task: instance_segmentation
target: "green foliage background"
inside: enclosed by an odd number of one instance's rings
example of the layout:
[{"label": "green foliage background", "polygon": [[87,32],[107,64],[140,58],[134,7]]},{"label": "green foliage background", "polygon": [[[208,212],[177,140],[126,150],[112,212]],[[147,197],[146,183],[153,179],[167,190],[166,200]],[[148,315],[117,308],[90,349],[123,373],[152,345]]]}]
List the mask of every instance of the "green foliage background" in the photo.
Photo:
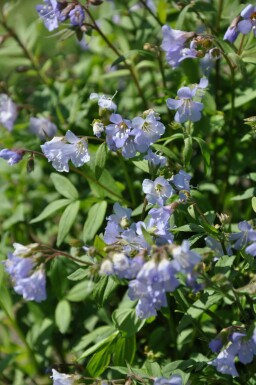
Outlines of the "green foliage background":
[{"label": "green foliage background", "polygon": [[[168,298],[169,308],[154,319],[140,321],[135,317],[134,303],[127,298],[125,283],[115,278],[95,276],[93,266],[84,270],[82,261],[95,263],[93,257],[85,254],[82,246],[86,244],[100,250],[101,258],[96,255],[96,264],[106,255],[102,238],[107,216],[111,214],[113,205],[116,201],[133,209],[133,220],[139,220],[143,205],[142,180],[149,177],[147,163],[139,156],[130,162],[106,150],[105,145],[89,139],[89,149],[93,160],[77,171],[73,170],[67,175],[57,174],[46,160],[36,154],[34,172],[27,173],[28,153],[23,161],[12,167],[0,158],[0,227],[0,258],[4,261],[14,242],[47,244],[56,251],[56,258],[46,260],[48,300],[40,304],[22,301],[15,293],[2,265],[0,275],[1,294],[0,305],[0,384],[49,384],[50,367],[55,367],[64,372],[77,372],[93,378],[119,379],[129,375],[132,381],[180,373],[184,384],[255,384],[254,364],[239,367],[241,375],[237,380],[219,373],[207,365],[210,355],[208,343],[221,329],[255,319],[255,260],[242,252],[237,258],[224,256],[214,265],[209,251],[204,246],[204,236],[217,234],[219,222],[216,213],[230,215],[224,232],[236,231],[239,220],[253,220],[255,208],[255,129],[244,123],[244,119],[254,116],[256,92],[255,61],[255,38],[249,38],[240,53],[241,35],[234,47],[221,40],[229,24],[246,5],[238,1],[180,1],[156,0],[157,21],[146,8],[130,11],[136,1],[106,2],[90,11],[104,35],[90,29],[80,44],[75,34],[65,27],[56,33],[47,31],[34,10],[37,1],[3,1],[0,6],[7,19],[0,27],[0,35],[5,36],[0,46],[0,92],[9,94],[19,107],[19,115],[12,133],[0,126],[0,148],[22,148],[40,152],[40,140],[28,132],[29,118],[38,114],[48,117],[57,125],[59,137],[70,129],[78,135],[92,137],[92,120],[99,117],[98,106],[88,99],[92,92],[113,96],[118,91],[114,99],[122,116],[133,118],[151,107],[157,111],[166,127],[166,134],[154,147],[168,157],[169,165],[165,176],[169,177],[182,168],[193,175],[192,197],[209,222],[207,226],[192,204],[181,207],[175,212],[176,240],[190,239],[192,245],[203,255],[214,284],[203,292],[193,294],[184,286]],[[202,75],[198,60],[185,60],[176,71],[167,66],[161,47],[161,25],[166,24],[185,31],[195,31],[203,22],[206,33],[216,36],[216,43],[224,51],[229,63],[223,57],[215,63],[209,77],[209,88],[204,98],[203,117],[188,135],[173,122],[174,113],[166,109],[166,98],[176,98],[177,90],[183,85],[197,83]],[[82,262],[75,262],[64,256],[67,252]],[[233,288],[246,288],[235,295]]]}]

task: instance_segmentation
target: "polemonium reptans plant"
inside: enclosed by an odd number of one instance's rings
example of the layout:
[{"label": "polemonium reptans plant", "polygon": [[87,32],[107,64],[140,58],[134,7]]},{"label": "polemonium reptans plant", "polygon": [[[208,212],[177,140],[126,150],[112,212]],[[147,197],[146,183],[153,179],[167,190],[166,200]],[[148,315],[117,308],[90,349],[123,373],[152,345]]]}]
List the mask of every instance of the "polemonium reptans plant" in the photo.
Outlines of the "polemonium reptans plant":
[{"label": "polemonium reptans plant", "polygon": [[33,4],[14,0],[0,3],[0,174],[0,225],[1,229],[0,300],[0,384],[76,385],[81,384],[112,385],[191,385],[196,384],[255,385],[256,340],[255,307],[256,256],[255,135],[256,131],[255,102],[255,34],[256,4],[242,4],[238,1],[172,1],[43,0]]}]

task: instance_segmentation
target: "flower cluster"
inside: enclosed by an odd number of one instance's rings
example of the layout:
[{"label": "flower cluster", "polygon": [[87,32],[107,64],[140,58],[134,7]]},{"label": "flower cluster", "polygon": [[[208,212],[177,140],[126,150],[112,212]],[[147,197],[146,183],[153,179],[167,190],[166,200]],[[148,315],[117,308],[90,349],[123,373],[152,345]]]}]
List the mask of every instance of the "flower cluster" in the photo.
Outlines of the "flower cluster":
[{"label": "flower cluster", "polygon": [[[99,138],[104,131],[106,134],[106,142],[110,150],[115,152],[120,151],[125,158],[131,158],[135,157],[137,153],[145,153],[150,150],[150,155],[152,159],[152,151],[148,148],[159,139],[165,133],[165,127],[161,121],[159,115],[153,110],[151,109],[144,112],[142,116],[137,116],[131,120],[123,118],[120,114],[112,113],[109,118],[109,124],[103,124],[101,120],[97,119],[94,119],[93,124],[93,132]],[[99,107],[103,110],[116,111],[117,107],[110,98],[93,93],[89,96],[91,100],[97,99]],[[161,162],[165,163],[165,160],[157,160],[159,166]]]},{"label": "flower cluster", "polygon": [[[256,354],[256,327],[249,338],[246,333],[236,332],[232,333],[229,337],[229,341],[223,350],[221,350],[217,357],[212,361],[209,362],[209,364],[215,366],[218,371],[224,374],[229,374],[233,376],[238,376],[237,370],[235,366],[235,358],[237,357],[240,362],[244,364],[249,364],[253,359]],[[212,351],[216,352],[222,348],[222,341],[218,339],[213,340],[210,346]]]},{"label": "flower cluster", "polygon": [[250,4],[249,3],[242,11],[239,16],[234,19],[231,24],[228,28],[225,34],[223,39],[228,41],[232,43],[234,43],[240,33],[245,34],[249,34],[252,30],[256,38],[256,7]]},{"label": "flower cluster", "polygon": [[[157,310],[167,306],[167,302],[166,293],[174,291],[180,284],[179,280],[176,278],[177,273],[182,273],[187,275],[188,277],[193,275],[195,265],[201,261],[201,256],[191,250],[188,241],[183,241],[181,246],[170,245],[166,250],[159,248],[152,252],[152,255],[150,260],[144,264],[137,275],[135,280],[130,281],[128,293],[131,300],[138,300],[136,308],[136,313],[139,318],[148,318],[157,315]],[[173,256],[173,260],[169,260],[169,255]],[[166,255],[163,254],[167,251]]]},{"label": "flower cluster", "polygon": [[76,167],[79,167],[90,160],[90,156],[88,150],[88,144],[87,140],[78,138],[75,134],[68,130],[65,137],[55,137],[50,141],[46,142],[44,145],[41,145],[42,150],[49,162],[52,162],[52,165],[57,171],[62,172],[64,171],[67,172],[69,171],[69,165],[68,163],[70,159]]},{"label": "flower cluster", "polygon": [[43,21],[46,28],[51,31],[59,27],[59,23],[63,22],[69,19],[71,25],[75,27],[81,27],[84,21],[85,17],[85,13],[83,7],[77,2],[73,2],[69,3],[65,1],[49,0],[44,0],[44,4],[40,4],[36,6],[36,10]]},{"label": "flower cluster", "polygon": [[18,294],[22,295],[25,300],[29,301],[33,301],[40,302],[46,299],[46,279],[44,271],[41,267],[36,268],[36,263],[34,258],[30,257],[36,251],[38,244],[31,244],[27,246],[22,245],[14,242],[15,251],[12,253],[8,253],[8,259],[3,262],[6,271],[11,277],[14,285],[14,289]]},{"label": "flower cluster", "polygon": [[190,58],[200,58],[209,57],[213,59],[215,58],[219,58],[220,54],[218,48],[212,46],[212,39],[201,35],[197,35],[193,32],[187,32],[173,29],[165,24],[162,28],[163,37],[163,41],[161,47],[165,51],[168,64],[174,68],[178,67],[181,62],[185,59]]},{"label": "flower cluster", "polygon": [[177,174],[169,181],[160,176],[153,181],[148,179],[144,180],[142,186],[148,203],[156,206],[149,210],[147,218],[144,222],[131,223],[132,210],[121,207],[119,203],[114,203],[114,213],[109,217],[104,236],[104,241],[114,249],[116,248],[119,252],[114,252],[102,262],[100,269],[100,275],[113,275],[130,280],[128,294],[131,300],[138,300],[136,312],[139,318],[148,318],[155,315],[160,308],[167,306],[166,293],[174,290],[180,283],[176,276],[179,272],[187,277],[187,283],[195,288],[196,275],[194,269],[201,260],[201,256],[190,250],[189,241],[184,241],[180,247],[173,244],[173,235],[170,230],[170,217],[173,211],[172,205],[166,205],[167,199],[177,192],[185,191],[189,194],[191,176],[182,170]]},{"label": "flower cluster", "polygon": [[207,78],[202,78],[198,84],[191,87],[183,87],[179,89],[177,93],[178,99],[168,98],[166,102],[169,109],[173,110],[177,110],[175,115],[174,120],[179,123],[183,123],[189,121],[195,122],[201,120],[201,112],[204,106],[200,101],[204,93],[204,89],[208,86],[208,82]]},{"label": "flower cluster", "polygon": [[112,114],[110,117],[110,124],[105,127],[106,133],[106,141],[110,150],[115,151],[121,150],[122,154],[125,158],[134,158],[137,152],[144,153],[148,150],[150,145],[160,138],[160,137],[165,131],[164,125],[160,122],[159,117],[153,110],[145,111],[144,117],[135,117],[132,121],[122,118],[122,116],[118,114]]}]

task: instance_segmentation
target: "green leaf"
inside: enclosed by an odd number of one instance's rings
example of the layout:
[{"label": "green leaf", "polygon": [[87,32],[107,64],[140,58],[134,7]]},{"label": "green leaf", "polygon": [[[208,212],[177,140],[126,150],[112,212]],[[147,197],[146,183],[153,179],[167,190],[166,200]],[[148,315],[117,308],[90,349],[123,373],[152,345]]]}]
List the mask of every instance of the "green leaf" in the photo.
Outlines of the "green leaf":
[{"label": "green leaf", "polygon": [[153,246],[154,245],[154,241],[149,232],[142,226],[141,225],[141,229],[143,236],[143,237],[150,246]]},{"label": "green leaf", "polygon": [[203,227],[193,223],[192,223],[178,227],[173,228],[172,231],[174,234],[180,232],[190,232],[205,233]]},{"label": "green leaf", "polygon": [[117,337],[119,333],[120,332],[116,331],[109,336],[103,339],[86,350],[79,358],[79,360],[83,358],[87,357],[92,354],[103,349],[105,347],[111,345],[111,344]]},{"label": "green leaf", "polygon": [[96,179],[99,179],[104,169],[106,161],[107,155],[107,148],[106,143],[102,143],[98,148],[95,157],[95,173]]},{"label": "green leaf", "polygon": [[155,144],[151,145],[158,151],[162,153],[171,159],[175,159],[177,158],[175,154],[168,148],[167,148],[163,145]]},{"label": "green leaf", "polygon": [[92,281],[86,280],[81,282],[80,282],[73,286],[67,294],[65,298],[70,301],[73,302],[78,302],[82,301],[88,297],[89,297],[92,292],[94,289],[95,283]]},{"label": "green leaf", "polygon": [[80,201],[75,201],[68,205],[64,211],[60,219],[58,232],[57,239],[57,246],[61,246],[60,245],[63,241],[67,235],[75,220],[79,210],[80,205]]},{"label": "green leaf", "polygon": [[235,196],[230,199],[236,201],[248,199],[253,197],[255,194],[255,189],[256,188],[252,187],[248,189],[243,193],[243,194]]},{"label": "green leaf", "polygon": [[73,273],[66,277],[70,280],[75,281],[76,281],[84,279],[89,274],[88,269],[78,268],[78,269],[73,272]]},{"label": "green leaf", "polygon": [[141,161],[133,161],[133,164],[137,167],[143,171],[147,173],[149,173],[148,161],[144,160],[139,160]]},{"label": "green leaf", "polygon": [[92,240],[101,226],[105,218],[106,211],[107,207],[107,203],[106,201],[102,201],[92,206],[88,212],[88,215],[86,221],[84,225],[83,234],[83,241],[86,243]]},{"label": "green leaf", "polygon": [[70,304],[67,300],[63,299],[65,300],[61,300],[58,304],[55,311],[55,320],[56,324],[58,327],[60,332],[64,334],[65,333],[66,333],[69,327],[71,320],[71,309]]},{"label": "green leaf", "polygon": [[185,6],[179,13],[176,24],[176,29],[180,30],[184,26],[184,22],[186,17],[187,12],[190,10],[191,6],[191,4],[189,4]]},{"label": "green leaf", "polygon": [[69,199],[60,199],[53,202],[52,202],[44,208],[40,215],[33,219],[29,222],[30,224],[39,222],[45,219],[55,212],[61,208],[66,206],[71,203],[71,200]]},{"label": "green leaf", "polygon": [[149,376],[154,377],[161,377],[162,375],[161,369],[158,363],[154,361],[146,360],[143,366],[143,368]]},{"label": "green leaf", "polygon": [[122,309],[116,309],[112,315],[112,319],[116,328],[120,331],[124,333],[128,336],[131,336],[135,334],[142,328],[145,323],[145,320],[139,319],[136,314],[135,309],[126,309],[120,308]]},{"label": "green leaf", "polygon": [[183,154],[184,166],[190,165],[189,164],[191,160],[192,154],[192,137],[189,135],[184,138],[184,145]]},{"label": "green leaf", "polygon": [[247,294],[251,296],[252,296],[256,295],[256,276],[254,276],[254,278],[246,285],[235,290],[236,291],[240,293]]},{"label": "green leaf", "polygon": [[97,377],[101,375],[105,370],[109,364],[111,356],[112,350],[112,342],[110,342],[110,343],[103,347],[93,355],[93,356],[89,361],[86,367],[86,372],[92,377]]},{"label": "green leaf", "polygon": [[133,361],[135,356],[136,350],[136,339],[134,334],[133,336],[127,337],[120,337],[115,345],[113,361],[114,365],[118,366],[122,366],[127,364],[126,363],[132,364]]},{"label": "green leaf", "polygon": [[256,211],[256,197],[252,197],[252,202],[251,200],[253,210],[254,210],[255,213]]},{"label": "green leaf", "polygon": [[221,294],[214,293],[213,291],[209,291],[202,294],[201,293],[201,298],[194,302],[194,304],[188,308],[187,312],[184,315],[179,323],[178,327],[178,331],[179,333],[192,323],[193,325],[193,320],[195,320],[204,313],[204,311],[213,305],[218,303],[223,297]]},{"label": "green leaf", "polygon": [[236,258],[236,256],[231,256],[225,255],[221,257],[220,257],[215,266],[214,270],[214,274],[222,274],[228,277],[231,273],[231,269],[230,269],[234,262]]},{"label": "green leaf", "polygon": [[105,302],[109,297],[113,291],[117,288],[118,284],[111,276],[103,276],[102,278],[101,276],[99,281],[96,285],[93,293],[93,297],[99,306],[103,306]]},{"label": "green leaf", "polygon": [[166,22],[167,14],[168,5],[166,1],[167,0],[160,0],[158,1],[157,10],[157,14],[162,24],[164,24]]},{"label": "green leaf", "polygon": [[207,169],[210,165],[210,152],[208,147],[206,143],[203,139],[197,137],[193,137],[193,141],[194,140],[199,144],[200,148],[204,161],[204,166],[205,172]]},{"label": "green leaf", "polygon": [[55,188],[60,194],[69,199],[75,200],[78,199],[78,192],[69,179],[63,176],[56,173],[51,173],[51,175],[50,176],[53,182]]}]

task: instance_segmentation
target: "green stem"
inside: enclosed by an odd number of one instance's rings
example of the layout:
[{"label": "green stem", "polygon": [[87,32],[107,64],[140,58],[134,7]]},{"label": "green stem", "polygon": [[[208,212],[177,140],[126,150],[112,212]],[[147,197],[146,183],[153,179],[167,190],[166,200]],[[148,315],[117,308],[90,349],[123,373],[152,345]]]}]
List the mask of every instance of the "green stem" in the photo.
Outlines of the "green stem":
[{"label": "green stem", "polygon": [[141,2],[142,4],[153,17],[161,27],[163,24],[160,20],[154,13],[147,4],[145,0],[140,0],[140,4]]},{"label": "green stem", "polygon": [[220,29],[221,13],[222,15],[223,8],[223,4],[224,6],[223,0],[219,0],[218,12],[217,16],[216,25],[216,33],[218,33]]},{"label": "green stem", "polygon": [[243,35],[238,49],[237,54],[240,56],[242,52],[243,47],[246,35]]},{"label": "green stem", "polygon": [[[137,75],[133,67],[128,63],[126,59],[124,59],[123,63],[124,61],[125,66],[129,71],[136,87],[139,95],[143,102],[144,108],[147,109],[148,107],[148,102],[145,97],[139,83]],[[98,26],[95,20],[90,12],[86,7],[85,9],[91,20],[93,24],[93,28],[97,31],[102,38],[115,54],[119,57],[123,56],[122,55],[119,51],[111,42]]]},{"label": "green stem", "polygon": [[24,335],[15,319],[11,317],[11,316],[3,303],[4,302],[0,300],[0,305],[9,321],[12,327],[15,331],[18,336],[23,343],[26,348],[28,355],[30,359],[30,363],[33,368],[33,371],[36,373],[38,370],[38,364],[35,358],[34,352],[33,351],[29,345]]},{"label": "green stem", "polygon": [[48,252],[52,252],[55,253],[50,256],[51,259],[55,257],[56,256],[60,255],[64,256],[69,259],[76,262],[89,266],[95,265],[94,264],[94,263],[81,260],[81,259],[74,257],[68,253],[66,252],[55,249],[47,245],[42,245],[41,243],[40,247],[41,245],[43,249],[42,252],[43,252],[45,248],[46,250],[47,248]]}]

